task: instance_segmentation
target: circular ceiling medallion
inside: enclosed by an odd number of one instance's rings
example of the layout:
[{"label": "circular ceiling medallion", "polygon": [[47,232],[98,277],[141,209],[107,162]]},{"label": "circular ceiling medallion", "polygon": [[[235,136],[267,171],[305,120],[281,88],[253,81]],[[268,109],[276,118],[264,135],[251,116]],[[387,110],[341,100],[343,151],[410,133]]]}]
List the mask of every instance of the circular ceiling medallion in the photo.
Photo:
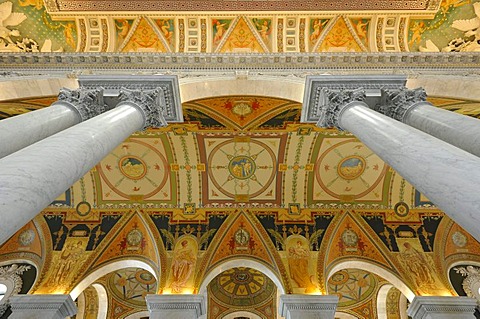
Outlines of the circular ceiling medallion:
[{"label": "circular ceiling medallion", "polygon": [[83,217],[87,216],[90,212],[91,210],[91,206],[88,202],[84,201],[78,203],[76,207],[76,211],[78,215]]},{"label": "circular ceiling medallion", "polygon": [[363,157],[356,155],[352,155],[354,156],[349,156],[341,160],[338,164],[337,169],[339,176],[346,180],[352,180],[357,178],[362,175],[365,169],[366,163]]},{"label": "circular ceiling medallion", "polygon": [[233,139],[227,140],[219,144],[211,150],[207,160],[209,164],[208,169],[209,181],[218,191],[231,198],[241,195],[247,196],[253,198],[265,192],[271,185],[274,180],[277,173],[277,160],[275,154],[269,146],[258,140],[248,138],[240,141]]},{"label": "circular ceiling medallion", "polygon": [[237,267],[225,271],[215,277],[209,285],[209,293],[212,293],[215,300],[228,307],[233,306],[246,306],[253,305],[257,306],[265,303],[272,299],[276,294],[276,286],[266,275],[254,269],[243,267]]},{"label": "circular ceiling medallion", "polygon": [[32,244],[35,238],[35,232],[31,229],[26,229],[19,234],[18,238],[18,242],[20,245],[25,247],[28,246]]},{"label": "circular ceiling medallion", "polygon": [[329,141],[329,144],[335,143],[335,144],[321,152],[319,157],[315,164],[315,176],[322,191],[334,198],[349,198],[353,200],[361,198],[374,191],[378,193],[372,198],[380,198],[378,187],[379,183],[383,181],[387,170],[387,165],[376,155],[362,143],[356,139],[344,139],[340,141]]},{"label": "circular ceiling medallion", "polygon": [[328,292],[330,294],[335,294],[339,296],[338,306],[350,306],[363,303],[375,293],[378,282],[375,276],[369,272],[357,269],[344,269],[346,270],[341,270],[333,274],[327,282]]},{"label": "circular ceiling medallion", "polygon": [[149,272],[146,270],[140,270],[135,273],[135,279],[139,282],[146,285],[151,285],[155,283],[156,281],[155,277]]},{"label": "circular ceiling medallion", "polygon": [[407,217],[409,212],[409,208],[407,204],[404,202],[398,202],[394,207],[394,211],[397,216],[400,217]]},{"label": "circular ceiling medallion", "polygon": [[243,180],[251,178],[254,174],[256,169],[256,165],[254,160],[248,156],[236,156],[232,158],[228,166],[230,174],[235,178]]},{"label": "circular ceiling medallion", "polygon": [[144,142],[140,140],[130,139],[118,147],[101,161],[96,167],[102,181],[102,190],[104,198],[111,200],[119,200],[118,194],[122,198],[131,198],[131,196],[142,196],[143,199],[148,199],[153,197],[162,190],[168,181],[170,171],[170,167],[165,157],[162,153],[163,149],[162,144],[152,141]]},{"label": "circular ceiling medallion", "polygon": [[119,161],[118,165],[121,172],[124,176],[131,179],[136,180],[140,179],[144,177],[147,171],[147,167],[144,161],[140,158],[132,155],[127,155],[129,156],[122,157]]}]

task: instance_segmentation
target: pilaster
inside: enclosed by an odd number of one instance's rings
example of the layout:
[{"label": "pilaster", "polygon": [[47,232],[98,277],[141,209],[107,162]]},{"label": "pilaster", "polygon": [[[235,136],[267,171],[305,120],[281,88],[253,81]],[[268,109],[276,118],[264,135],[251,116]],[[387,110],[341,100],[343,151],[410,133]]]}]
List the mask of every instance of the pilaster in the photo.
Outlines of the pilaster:
[{"label": "pilaster", "polygon": [[473,298],[466,297],[444,296],[416,296],[409,307],[407,313],[413,319],[449,319],[453,318],[458,319],[475,319],[474,312],[478,302]]},{"label": "pilaster", "polygon": [[70,295],[16,295],[10,297],[10,302],[12,313],[9,318],[14,319],[23,319],[27,318],[32,319],[62,319],[73,315],[77,313],[77,308]]},{"label": "pilaster", "polygon": [[289,295],[280,295],[279,314],[287,319],[333,319],[335,315],[336,309],[338,302],[338,296],[334,295],[304,295],[293,294]]}]

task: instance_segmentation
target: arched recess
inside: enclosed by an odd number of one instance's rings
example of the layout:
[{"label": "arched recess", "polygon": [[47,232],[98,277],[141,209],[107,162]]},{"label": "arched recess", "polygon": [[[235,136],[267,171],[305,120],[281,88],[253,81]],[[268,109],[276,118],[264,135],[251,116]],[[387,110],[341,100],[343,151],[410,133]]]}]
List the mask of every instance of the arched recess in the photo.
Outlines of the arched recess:
[{"label": "arched recess", "polygon": [[303,102],[305,79],[298,77],[284,77],[266,76],[250,75],[246,78],[231,76],[205,77],[191,78],[184,78],[180,80],[180,93],[182,103],[204,98],[216,96],[241,95],[246,95],[267,96],[285,99],[301,103]]},{"label": "arched recess", "polygon": [[145,317],[149,317],[150,315],[149,311],[144,311],[140,312],[134,313],[124,318],[125,319],[140,319]]},{"label": "arched recess", "polygon": [[143,261],[139,260],[131,259],[126,260],[114,261],[103,266],[95,270],[88,275],[72,290],[70,294],[73,300],[74,300],[79,296],[82,291],[92,284],[97,280],[103,276],[111,272],[124,268],[139,268],[144,269],[148,271],[155,277],[158,283],[158,278],[156,273],[152,267],[147,263]]},{"label": "arched recess", "polygon": [[388,319],[387,312],[387,297],[389,290],[394,287],[390,284],[384,284],[379,290],[377,296],[377,313],[378,319]]},{"label": "arched recess", "polygon": [[328,273],[326,280],[328,280],[336,272],[344,269],[353,268],[359,269],[373,273],[383,278],[388,281],[396,288],[411,302],[415,296],[413,292],[403,281],[390,271],[372,263],[367,262],[358,260],[346,260],[339,263],[333,266]]},{"label": "arched recess", "polygon": [[262,319],[261,317],[251,312],[245,311],[235,311],[237,312],[230,313],[223,317],[222,319],[234,319],[238,317],[243,317],[251,319]]},{"label": "arched recess", "polygon": [[232,268],[239,267],[245,267],[254,269],[259,271],[266,275],[269,279],[273,281],[277,287],[279,294],[285,294],[285,289],[280,278],[271,268],[264,264],[260,262],[254,260],[243,258],[235,258],[221,263],[211,270],[204,278],[201,283],[199,290],[199,294],[206,294],[208,285],[215,277],[223,272]]},{"label": "arched recess", "polygon": [[40,266],[35,262],[29,259],[10,259],[8,260],[4,260],[0,262],[0,267],[2,267],[14,264],[28,264],[35,268],[36,270],[36,275],[34,280],[30,287],[30,292],[34,286],[35,287],[36,284],[40,276],[39,275],[41,274],[40,270]]},{"label": "arched recess", "polygon": [[[447,277],[452,290],[455,292],[454,284],[452,283],[450,275],[450,271],[455,267],[462,265],[470,265],[475,267],[480,268],[480,262],[467,259],[463,259],[465,260],[457,260],[449,265],[448,265],[446,273],[446,277]],[[474,274],[472,280],[469,281],[469,285],[474,297],[476,299],[480,302],[480,280],[476,279],[479,278],[478,274]],[[468,275],[471,276],[471,274]],[[463,277],[466,278],[468,277]]]}]

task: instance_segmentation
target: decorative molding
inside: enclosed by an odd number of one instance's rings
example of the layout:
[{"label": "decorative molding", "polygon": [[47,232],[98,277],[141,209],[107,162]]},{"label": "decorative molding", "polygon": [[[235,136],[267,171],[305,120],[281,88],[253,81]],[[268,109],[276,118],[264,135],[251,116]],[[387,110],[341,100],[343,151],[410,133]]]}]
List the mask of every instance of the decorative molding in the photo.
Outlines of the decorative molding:
[{"label": "decorative molding", "polygon": [[154,127],[166,126],[165,121],[170,122],[183,122],[183,116],[179,90],[178,77],[174,75],[150,75],[146,76],[138,75],[85,75],[79,77],[78,81],[81,88],[93,89],[99,87],[104,89],[105,102],[112,108],[117,106],[120,101],[119,96],[122,89],[124,93],[122,98],[129,100],[128,96],[138,102],[134,102],[142,104],[142,98],[150,99],[145,96],[141,96],[140,92],[151,92],[157,90],[157,96],[153,98],[154,104],[146,106],[146,110],[149,115],[154,111],[156,112],[160,110],[159,114],[154,115],[156,120],[150,124]]},{"label": "decorative molding", "polygon": [[354,102],[363,102],[363,104],[368,107],[365,103],[366,95],[364,88],[359,88],[352,90],[333,90],[326,88],[322,88],[319,93],[317,101],[319,101],[319,118],[317,122],[317,127],[328,128],[335,127],[342,131],[342,129],[339,122],[342,112],[349,106],[354,104]]},{"label": "decorative molding", "polygon": [[194,311],[197,318],[205,314],[205,301],[203,295],[147,295],[146,298],[147,306],[150,313],[152,314],[156,312],[168,310],[173,310],[175,314],[180,315],[185,311],[189,312]]},{"label": "decorative molding", "polygon": [[14,317],[17,313],[19,317],[23,315],[26,318],[46,318],[59,319],[71,316],[77,313],[77,308],[70,295],[43,295],[40,294],[36,295],[17,295],[10,298],[12,312]]},{"label": "decorative molding", "polygon": [[354,11],[401,10],[407,12],[412,12],[433,13],[437,11],[441,1],[437,0],[424,1],[422,0],[411,0],[406,2],[401,0],[381,1],[370,1],[359,3],[354,1],[344,0],[338,0],[334,2],[327,0],[225,0],[198,1],[180,0],[155,0],[157,1],[145,0],[132,1],[126,0],[107,0],[94,3],[88,0],[46,0],[45,2],[48,13],[63,12],[102,11],[275,11]]},{"label": "decorative molding", "polygon": [[[354,99],[350,101],[362,101],[372,107],[382,102],[382,93],[381,89],[399,89],[405,87],[406,81],[406,76],[398,75],[323,75],[319,76],[307,76],[306,80],[304,98],[301,118],[301,122],[306,122],[310,123],[315,122],[322,127],[338,127],[337,117],[331,118],[335,113],[335,107],[337,112],[342,104],[347,104],[352,97]],[[358,91],[354,96],[350,95],[359,88],[363,89],[365,97],[359,100],[360,97]],[[325,107],[330,103],[335,103],[340,105],[333,106]],[[351,93],[344,92],[340,94],[341,90],[352,91]],[[335,92],[340,95],[335,96]],[[319,121],[320,117],[323,120]]]},{"label": "decorative molding", "polygon": [[160,89],[148,90],[132,90],[125,88],[121,88],[118,97],[120,102],[118,106],[126,104],[132,104],[142,111],[145,119],[144,129],[150,127],[157,128],[164,127],[168,125],[163,115],[163,107],[165,104],[164,92]]},{"label": "decorative molding", "polygon": [[0,283],[7,285],[7,290],[3,298],[0,302],[0,317],[3,315],[10,305],[10,296],[18,294],[21,290],[23,286],[23,282],[21,277],[20,277],[23,273],[31,268],[31,266],[25,265],[12,264],[4,267],[0,267]]},{"label": "decorative molding", "polygon": [[0,62],[3,72],[13,71],[20,73],[38,72],[87,74],[98,73],[112,73],[116,74],[135,71],[156,73],[163,72],[170,74],[193,71],[208,72],[243,70],[257,70],[263,73],[274,72],[311,74],[318,72],[331,72],[338,73],[343,71],[363,73],[370,72],[392,74],[430,73],[435,74],[448,71],[448,74],[480,74],[480,54],[464,52],[446,53],[406,53],[284,53],[250,54],[206,53],[52,53],[0,53]]},{"label": "decorative molding", "polygon": [[479,292],[480,284],[480,267],[468,266],[466,267],[455,267],[454,270],[458,273],[460,273],[463,277],[467,277],[462,281],[462,287],[468,297],[475,298],[480,304],[480,290]]},{"label": "decorative molding", "polygon": [[104,88],[100,87],[89,89],[82,87],[74,90],[66,88],[62,88],[58,96],[58,101],[51,105],[59,104],[63,104],[68,106],[73,110],[77,112],[81,119],[81,121],[85,121],[98,115],[104,112],[109,109],[108,105],[104,103],[104,98],[103,89]]},{"label": "decorative molding", "polygon": [[373,107],[378,111],[383,114],[399,121],[404,122],[407,114],[415,107],[421,104],[426,102],[427,95],[424,89],[422,88],[409,89],[405,88],[398,89],[382,89],[382,95],[385,96],[385,102]]},{"label": "decorative molding", "polygon": [[[338,304],[338,296],[334,295],[305,295],[292,294],[288,295],[280,295],[279,311],[281,316],[292,319],[309,318],[333,318]],[[314,316],[306,316],[307,313],[308,313]]]},{"label": "decorative molding", "polygon": [[416,296],[413,300],[407,311],[408,315],[415,319],[446,318],[455,318],[460,319],[471,318],[475,318],[473,314],[477,305],[476,299],[467,297],[443,296]]}]

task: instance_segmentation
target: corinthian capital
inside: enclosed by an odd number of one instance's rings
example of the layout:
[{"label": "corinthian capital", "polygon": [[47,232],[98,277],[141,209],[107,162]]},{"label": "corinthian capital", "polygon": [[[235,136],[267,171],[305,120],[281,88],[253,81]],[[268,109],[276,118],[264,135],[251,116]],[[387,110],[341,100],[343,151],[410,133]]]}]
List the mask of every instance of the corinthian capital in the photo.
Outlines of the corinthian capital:
[{"label": "corinthian capital", "polygon": [[133,104],[143,111],[145,119],[145,124],[144,129],[149,127],[158,128],[167,126],[168,124],[165,119],[163,113],[165,104],[165,100],[163,90],[159,89],[148,90],[144,90],[121,88],[119,94],[118,98],[120,102],[128,102]]},{"label": "corinthian capital", "polygon": [[335,90],[326,88],[322,88],[319,95],[320,106],[319,119],[316,126],[326,128],[335,127],[341,130],[342,129],[339,125],[339,119],[343,109],[351,102],[359,101],[364,102],[366,98],[365,90],[361,88],[350,90],[345,89]]},{"label": "corinthian capital", "polygon": [[378,109],[379,112],[387,116],[397,120],[403,122],[405,116],[410,109],[419,103],[426,101],[427,95],[423,88],[410,89],[404,88],[398,89],[384,89],[382,90],[385,96],[385,104],[379,106]]},{"label": "corinthian capital", "polygon": [[108,110],[108,106],[104,103],[103,96],[103,88],[101,87],[92,89],[82,88],[83,87],[73,90],[66,88],[62,88],[58,96],[58,101],[66,103],[70,107],[74,109],[80,116],[82,121],[84,121],[94,117]]}]

